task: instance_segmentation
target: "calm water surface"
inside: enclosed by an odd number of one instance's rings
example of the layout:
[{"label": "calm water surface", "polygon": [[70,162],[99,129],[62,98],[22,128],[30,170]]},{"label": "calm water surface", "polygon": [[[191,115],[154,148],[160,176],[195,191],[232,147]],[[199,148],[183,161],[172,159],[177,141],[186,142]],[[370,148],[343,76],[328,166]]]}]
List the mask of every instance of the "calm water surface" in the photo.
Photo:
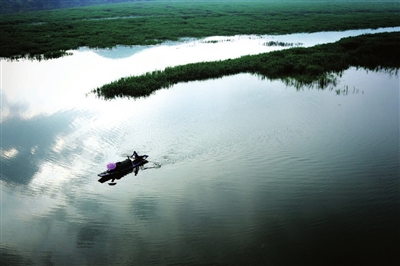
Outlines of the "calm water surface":
[{"label": "calm water surface", "polygon": [[[352,68],[344,72],[337,85],[325,90],[305,88],[299,91],[279,81],[262,80],[246,73],[214,80],[179,84],[143,99],[120,99],[105,101],[84,94],[95,87],[120,77],[187,62],[212,59],[206,51],[213,51],[216,60],[271,48],[261,45],[268,37],[241,36],[232,41],[212,43],[196,41],[145,48],[122,48],[111,51],[79,50],[71,57],[39,62],[24,60],[17,62],[2,61],[1,184],[1,265],[287,265],[366,264],[372,262],[382,266],[399,263],[398,253],[400,237],[399,160],[399,76],[388,73],[378,73]],[[142,170],[137,176],[130,174],[117,181],[117,185],[99,184],[97,174],[105,170],[106,163],[123,159],[134,150],[150,155],[150,161],[161,163],[162,167]],[[278,41],[301,42],[307,47],[309,34],[301,37],[273,36]],[[334,39],[338,33],[320,34]],[[335,41],[321,36],[320,42]],[[238,49],[224,48],[227,44]]]}]

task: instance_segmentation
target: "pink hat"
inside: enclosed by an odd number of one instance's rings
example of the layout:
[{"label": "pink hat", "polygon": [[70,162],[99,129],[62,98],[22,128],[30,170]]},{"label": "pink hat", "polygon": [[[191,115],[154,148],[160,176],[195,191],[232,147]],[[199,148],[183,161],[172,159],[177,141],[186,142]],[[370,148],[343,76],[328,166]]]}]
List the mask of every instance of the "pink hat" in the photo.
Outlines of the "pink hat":
[{"label": "pink hat", "polygon": [[114,163],[108,163],[107,165],[107,169],[110,170],[112,170],[116,168],[116,164]]}]

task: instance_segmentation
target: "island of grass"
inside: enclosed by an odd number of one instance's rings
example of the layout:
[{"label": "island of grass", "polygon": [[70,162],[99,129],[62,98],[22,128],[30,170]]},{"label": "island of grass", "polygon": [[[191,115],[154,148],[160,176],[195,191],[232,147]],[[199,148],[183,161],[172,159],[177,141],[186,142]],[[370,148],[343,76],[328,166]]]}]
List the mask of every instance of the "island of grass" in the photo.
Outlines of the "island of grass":
[{"label": "island of grass", "polygon": [[0,16],[0,57],[17,59],[26,57],[36,59],[43,59],[54,58],[67,55],[66,51],[76,49],[80,47],[101,48],[109,48],[119,45],[146,45],[162,43],[168,40],[176,41],[183,37],[201,38],[211,36],[230,36],[244,34],[257,34],[264,35],[327,31],[335,31],[400,26],[400,15],[398,1],[393,0],[379,1],[357,1],[353,0],[341,1],[205,1],[164,1],[146,1],[53,10],[21,13]]},{"label": "island of grass", "polygon": [[148,96],[158,89],[167,88],[177,83],[210,79],[241,73],[249,73],[256,74],[269,79],[281,79],[292,84],[299,86],[316,84],[319,88],[324,88],[331,82],[335,82],[335,73],[339,73],[352,66],[361,67],[372,70],[379,70],[384,69],[397,72],[400,65],[400,32],[362,35],[355,37],[344,38],[335,43],[324,44],[308,48],[296,48],[255,55],[244,56],[239,58],[220,61],[195,63],[173,67],[168,67],[162,71],[154,71],[142,75],[123,78],[93,90],[97,95],[106,99],[117,97],[139,97]]}]

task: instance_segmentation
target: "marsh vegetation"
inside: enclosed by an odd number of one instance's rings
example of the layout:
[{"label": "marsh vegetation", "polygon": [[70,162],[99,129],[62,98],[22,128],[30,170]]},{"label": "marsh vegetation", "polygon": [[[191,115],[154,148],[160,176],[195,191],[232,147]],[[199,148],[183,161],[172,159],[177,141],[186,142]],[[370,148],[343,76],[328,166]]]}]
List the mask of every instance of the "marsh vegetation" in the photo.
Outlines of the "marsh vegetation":
[{"label": "marsh vegetation", "polygon": [[379,2],[349,2],[311,1],[307,2],[297,1],[270,1],[254,2],[250,1],[240,2],[213,1],[201,2],[146,1],[63,9],[12,14],[0,16],[0,57],[7,58],[19,58],[24,57],[49,59],[66,55],[68,50],[84,47],[99,48],[113,47],[117,45],[147,45],[158,44],[168,40],[176,41],[183,37],[200,38],[210,36],[231,36],[241,34],[285,34],[303,32],[335,31],[396,26],[400,25],[400,15],[397,1]]},{"label": "marsh vegetation", "polygon": [[324,88],[335,81],[335,74],[347,69],[351,66],[362,67],[373,70],[380,69],[396,69],[400,67],[400,49],[398,45],[400,41],[400,33],[387,33],[363,35],[356,37],[345,38],[335,43],[325,44],[307,48],[293,48],[286,50],[247,56],[220,61],[195,63],[173,67],[168,67],[162,71],[158,70],[138,76],[126,77],[110,83],[94,90],[100,97],[109,98],[120,96],[140,97],[149,95],[156,90],[169,87],[180,82],[211,79],[241,73],[252,73],[268,79],[281,79],[287,83],[298,87],[315,84],[320,88]]}]

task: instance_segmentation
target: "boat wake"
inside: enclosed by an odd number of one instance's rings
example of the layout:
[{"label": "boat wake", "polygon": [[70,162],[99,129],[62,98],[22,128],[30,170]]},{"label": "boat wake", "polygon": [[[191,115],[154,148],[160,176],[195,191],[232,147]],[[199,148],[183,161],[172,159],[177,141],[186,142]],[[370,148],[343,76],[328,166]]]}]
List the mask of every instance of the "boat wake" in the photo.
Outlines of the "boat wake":
[{"label": "boat wake", "polygon": [[157,168],[161,168],[161,163],[156,162],[148,161],[148,165],[147,163],[146,166],[143,166],[142,170],[151,169]]}]

